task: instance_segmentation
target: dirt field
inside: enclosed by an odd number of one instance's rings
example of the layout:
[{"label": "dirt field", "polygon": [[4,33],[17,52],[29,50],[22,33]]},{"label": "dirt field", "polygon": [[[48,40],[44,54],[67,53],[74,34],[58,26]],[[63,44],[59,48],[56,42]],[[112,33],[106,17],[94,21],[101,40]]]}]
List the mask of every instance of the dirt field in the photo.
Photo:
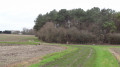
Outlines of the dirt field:
[{"label": "dirt field", "polygon": [[115,57],[118,61],[118,62],[120,66],[120,48],[110,48],[110,51]]},{"label": "dirt field", "polygon": [[15,45],[13,46],[0,46],[0,67],[8,67],[6,66],[10,67],[10,65],[11,65],[22,62],[23,61],[27,61],[29,59],[30,61],[31,58],[40,57],[46,55],[46,54],[59,51],[64,50],[64,48],[62,47],[51,45],[53,46],[47,45],[21,45],[17,46],[19,45]]}]

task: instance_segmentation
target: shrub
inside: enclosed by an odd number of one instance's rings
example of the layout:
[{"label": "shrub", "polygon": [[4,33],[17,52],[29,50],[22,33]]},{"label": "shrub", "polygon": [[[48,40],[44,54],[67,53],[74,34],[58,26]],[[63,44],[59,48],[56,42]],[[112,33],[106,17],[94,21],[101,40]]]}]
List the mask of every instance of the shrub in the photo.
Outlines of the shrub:
[{"label": "shrub", "polygon": [[107,39],[108,43],[115,44],[120,44],[120,34],[119,33],[115,33],[113,34],[109,34],[107,35]]},{"label": "shrub", "polygon": [[52,22],[48,22],[38,31],[37,35],[41,41],[42,40],[47,42],[51,42],[66,43],[66,42],[73,43],[90,43],[94,41],[95,41],[95,35],[94,35],[91,33],[87,31],[82,31],[84,30],[80,31],[75,27],[73,27],[68,29],[62,28],[64,27],[55,28],[54,24]]},{"label": "shrub", "polygon": [[94,35],[91,33],[87,31],[83,30],[79,31],[77,28],[73,27],[67,30],[67,34],[68,38],[67,37],[68,41],[75,43],[91,43],[95,41],[96,39],[95,40],[95,35]]},{"label": "shrub", "polygon": [[56,42],[57,30],[54,26],[55,25],[51,22],[47,22],[38,32],[38,35],[39,39],[44,40],[42,41],[52,42]]},{"label": "shrub", "polygon": [[67,33],[66,37],[67,41],[71,42],[75,42],[73,43],[78,42],[79,37],[80,33],[78,29],[74,27],[67,29]]},{"label": "shrub", "polygon": [[[23,28],[23,31],[21,33],[25,35],[34,35],[34,30],[32,29]],[[20,32],[19,31],[15,31],[12,33],[16,34]]]},{"label": "shrub", "polygon": [[67,41],[66,37],[67,33],[65,28],[60,27],[58,28],[57,37],[57,42],[61,43],[65,43]]},{"label": "shrub", "polygon": [[91,43],[96,42],[96,36],[94,35],[90,32],[83,30],[79,32],[81,33],[80,34],[79,37],[81,42],[86,43]]}]

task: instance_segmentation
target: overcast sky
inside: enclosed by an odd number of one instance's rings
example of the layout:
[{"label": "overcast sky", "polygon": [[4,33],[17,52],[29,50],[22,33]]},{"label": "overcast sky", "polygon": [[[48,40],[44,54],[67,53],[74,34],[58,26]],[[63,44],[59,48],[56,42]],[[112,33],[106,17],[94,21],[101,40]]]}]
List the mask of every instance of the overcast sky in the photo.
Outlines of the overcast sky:
[{"label": "overcast sky", "polygon": [[22,30],[23,28],[24,27],[29,28],[33,28],[34,24],[34,21],[39,14],[42,13],[40,14],[45,14],[45,13],[50,11],[54,9],[58,10],[63,9],[68,9],[81,8],[85,10],[90,9],[93,7],[98,7],[102,9],[103,8],[108,8],[118,11],[120,11],[120,1],[118,0],[0,0],[0,30]]}]

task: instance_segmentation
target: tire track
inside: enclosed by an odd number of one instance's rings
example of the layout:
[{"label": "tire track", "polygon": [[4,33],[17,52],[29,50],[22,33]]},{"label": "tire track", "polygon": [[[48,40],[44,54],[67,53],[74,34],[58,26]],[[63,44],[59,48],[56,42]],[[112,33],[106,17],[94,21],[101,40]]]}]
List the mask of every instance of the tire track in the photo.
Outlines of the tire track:
[{"label": "tire track", "polygon": [[48,63],[42,66],[39,67],[82,67],[82,66],[91,56],[93,52],[93,49],[89,47],[77,47],[78,49],[76,51],[72,52],[71,53],[66,55],[61,58],[57,59],[54,61]]}]

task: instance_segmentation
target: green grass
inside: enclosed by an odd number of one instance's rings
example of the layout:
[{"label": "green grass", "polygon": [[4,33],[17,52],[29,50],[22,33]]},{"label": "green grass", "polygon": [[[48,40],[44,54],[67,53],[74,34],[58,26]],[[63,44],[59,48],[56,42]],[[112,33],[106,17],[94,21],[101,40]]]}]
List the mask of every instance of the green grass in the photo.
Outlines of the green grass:
[{"label": "green grass", "polygon": [[[64,56],[54,60],[55,61],[53,61],[41,66],[42,67],[82,67],[80,66],[87,67],[92,67],[92,63],[89,63],[89,61],[94,61],[95,58],[93,57],[96,55],[92,54],[93,56],[88,57],[90,52],[90,49],[92,48],[86,47],[81,47],[79,48],[75,51],[72,51],[72,52],[65,55]],[[83,63],[86,62],[88,63]],[[94,52],[93,51],[93,53],[94,53]],[[91,58],[91,59],[90,60],[90,58]]]},{"label": "green grass", "polygon": [[[64,51],[50,54],[44,57],[43,58],[41,62],[34,64],[33,64],[28,67],[119,67],[119,66],[116,59],[115,58],[109,51],[108,48],[113,46],[98,46],[84,45],[86,46],[82,45],[71,45],[68,47],[70,48]],[[71,52],[70,47],[74,48],[76,50],[72,50]],[[89,56],[91,49],[92,51],[92,52],[90,56]]]},{"label": "green grass", "polygon": [[119,67],[118,63],[114,56],[110,53],[108,48],[109,46],[108,47],[100,46],[91,46],[95,49],[96,53],[96,61],[93,63],[95,63],[94,67]]},{"label": "green grass", "polygon": [[47,55],[42,58],[42,59],[43,60],[38,63],[30,65],[29,67],[38,67],[47,63],[54,61],[59,58],[60,58],[65,55],[71,52],[72,51],[74,51],[78,49],[76,48],[71,47],[69,46],[65,46],[68,48],[66,50],[59,52],[57,52],[50,54]]}]

